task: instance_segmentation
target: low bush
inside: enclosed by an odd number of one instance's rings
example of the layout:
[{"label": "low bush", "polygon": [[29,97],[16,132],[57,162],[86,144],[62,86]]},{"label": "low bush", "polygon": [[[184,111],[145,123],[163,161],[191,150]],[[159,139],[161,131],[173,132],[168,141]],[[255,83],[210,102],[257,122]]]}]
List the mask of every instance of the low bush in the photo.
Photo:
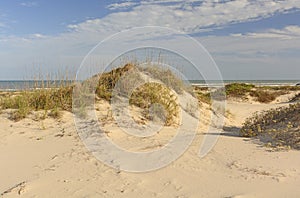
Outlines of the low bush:
[{"label": "low bush", "polygon": [[240,131],[241,136],[248,137],[252,137],[259,136],[263,135],[268,136],[269,142],[270,143],[275,146],[286,146],[297,149],[300,149],[300,102],[295,104],[291,104],[287,107],[282,107],[265,111],[259,114],[257,113],[253,116],[247,119],[243,125]]},{"label": "low bush", "polygon": [[272,93],[268,91],[256,90],[258,91],[252,91],[250,94],[250,96],[255,97],[258,102],[264,103],[268,103],[274,101],[276,98],[276,94],[274,93]]},{"label": "low bush", "polygon": [[243,97],[248,93],[254,88],[255,88],[255,85],[242,83],[231,83],[233,84],[229,84],[225,85],[225,92],[228,97]]}]

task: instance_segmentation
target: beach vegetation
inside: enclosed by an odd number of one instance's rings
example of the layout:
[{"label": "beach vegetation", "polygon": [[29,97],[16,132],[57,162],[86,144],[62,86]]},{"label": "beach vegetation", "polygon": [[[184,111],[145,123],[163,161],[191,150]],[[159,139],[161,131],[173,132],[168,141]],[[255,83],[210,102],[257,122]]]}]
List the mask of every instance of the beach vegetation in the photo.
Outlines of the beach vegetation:
[{"label": "beach vegetation", "polygon": [[199,92],[195,92],[195,94],[197,98],[199,101],[200,102],[206,103],[207,104],[211,104],[212,100],[211,101],[211,96],[210,92],[206,92],[206,93],[201,92],[197,91]]},{"label": "beach vegetation", "polygon": [[259,113],[256,113],[245,121],[240,131],[240,135],[244,137],[258,137],[267,144],[276,147],[280,147],[282,146],[296,149],[300,149],[300,103],[291,104],[286,107],[281,107],[273,109]]},{"label": "beach vegetation", "polygon": [[[165,118],[165,125],[171,125],[179,113],[179,107],[177,103],[177,92],[181,94],[184,89],[184,86],[178,78],[170,70],[159,68],[138,68],[133,64],[129,63],[121,67],[102,74],[98,76],[93,76],[90,81],[94,82],[97,77],[95,94],[97,99],[111,100],[114,91],[121,96],[128,96],[130,105],[134,105],[143,109],[144,111],[145,117],[151,119],[150,110],[156,115],[160,115],[161,118]],[[0,100],[0,106],[2,110],[13,109],[10,118],[11,120],[18,121],[24,118],[33,111],[37,111],[44,110],[46,117],[60,118],[62,110],[68,111],[72,111],[72,102],[74,102],[78,107],[79,115],[83,117],[86,115],[84,100],[72,101],[74,84],[70,83],[59,87],[51,87],[45,86],[34,89],[28,89],[18,92],[14,92],[10,94],[1,95]],[[138,87],[134,87],[134,86],[144,81],[140,74],[140,70],[154,77],[164,76],[163,78],[159,78],[157,82],[144,82]],[[82,83],[83,87],[88,84],[90,83]],[[159,104],[159,106],[153,106],[153,104]],[[158,75],[160,71],[163,75]],[[118,85],[116,90],[114,90],[116,85]],[[81,90],[86,90],[89,88],[84,88]],[[130,89],[135,88],[134,91]]]},{"label": "beach vegetation", "polygon": [[250,96],[255,97],[258,102],[264,103],[268,103],[274,101],[276,99],[276,95],[275,94],[268,91],[258,90],[254,91],[252,91],[250,92]]},{"label": "beach vegetation", "polygon": [[240,83],[231,83],[233,84],[229,84],[225,85],[225,92],[227,97],[243,97],[253,89],[256,86],[252,84]]}]

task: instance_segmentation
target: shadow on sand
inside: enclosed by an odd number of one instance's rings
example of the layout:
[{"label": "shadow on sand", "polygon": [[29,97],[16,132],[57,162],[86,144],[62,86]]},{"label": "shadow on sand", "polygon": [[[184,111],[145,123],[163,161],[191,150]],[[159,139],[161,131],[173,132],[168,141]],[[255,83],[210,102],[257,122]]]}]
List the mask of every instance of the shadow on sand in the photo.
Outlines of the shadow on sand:
[{"label": "shadow on sand", "polygon": [[243,138],[240,135],[239,130],[240,132],[240,128],[239,127],[231,126],[224,126],[223,129],[224,130],[218,133],[218,132],[203,133],[203,135],[218,135],[230,137],[239,137]]}]

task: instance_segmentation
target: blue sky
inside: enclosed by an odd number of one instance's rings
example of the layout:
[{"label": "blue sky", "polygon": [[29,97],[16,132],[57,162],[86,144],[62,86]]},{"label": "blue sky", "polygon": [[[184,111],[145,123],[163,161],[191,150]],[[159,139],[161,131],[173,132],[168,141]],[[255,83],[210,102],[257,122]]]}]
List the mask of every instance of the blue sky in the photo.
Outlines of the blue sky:
[{"label": "blue sky", "polygon": [[67,29],[67,25],[70,24],[83,22],[88,19],[100,18],[108,14],[110,11],[104,8],[108,5],[106,1],[96,0],[89,0],[87,4],[85,1],[79,0],[66,1],[54,0],[27,1],[17,0],[5,0],[0,2],[0,12],[5,16],[1,17],[7,27],[2,29],[2,34],[6,35],[10,35],[25,36],[29,34],[37,34],[35,33],[50,35],[56,35],[68,30]]},{"label": "blue sky", "polygon": [[42,72],[54,72],[66,67],[76,70],[79,66],[83,58],[93,46],[108,36],[126,29],[148,25],[167,27],[185,32],[203,44],[212,55],[219,67],[225,79],[300,79],[300,0],[287,0],[283,1],[275,0],[200,0],[149,0],[137,1],[133,0],[113,1],[89,0],[90,1],[74,0],[1,0],[0,5],[0,65],[1,69],[0,80],[21,79],[30,75],[32,67],[41,67]]}]

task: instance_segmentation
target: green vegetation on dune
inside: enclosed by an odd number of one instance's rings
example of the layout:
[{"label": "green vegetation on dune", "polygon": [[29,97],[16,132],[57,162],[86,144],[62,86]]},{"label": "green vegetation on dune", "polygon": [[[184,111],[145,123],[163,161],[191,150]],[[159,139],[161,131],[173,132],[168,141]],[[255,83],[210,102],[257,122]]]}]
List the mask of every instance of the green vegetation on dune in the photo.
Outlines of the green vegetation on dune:
[{"label": "green vegetation on dune", "polygon": [[[231,84],[226,84],[224,90],[220,89],[215,92],[215,94],[226,96],[228,98],[234,98],[245,99],[249,98],[249,96],[253,97],[256,101],[263,103],[269,103],[273,101],[278,97],[289,93],[289,91],[295,91],[299,88],[295,88],[295,86],[287,86],[269,87],[265,86],[261,87],[258,87],[252,84],[240,83],[233,83]],[[223,98],[225,97],[220,97]]]},{"label": "green vegetation on dune", "polygon": [[46,111],[50,110],[50,116],[54,117],[58,114],[53,112],[60,110],[72,111],[72,86],[63,87],[56,89],[40,89],[28,91],[23,91],[15,95],[9,94],[4,97],[0,97],[0,105],[2,109],[15,109],[10,118],[17,121],[26,117],[29,112],[32,111],[44,110]]},{"label": "green vegetation on dune", "polygon": [[[109,101],[115,91],[119,94],[129,97],[130,104],[143,108],[146,116],[149,117],[149,109],[152,104],[159,104],[164,108],[156,108],[152,110],[164,117],[167,125],[172,124],[174,120],[178,115],[179,106],[177,104],[177,99],[175,94],[170,91],[173,89],[179,93],[183,93],[184,87],[180,80],[169,70],[156,67],[150,68],[138,68],[132,64],[127,64],[123,67],[121,67],[91,78],[87,83],[82,83],[82,86],[79,91],[83,92],[87,91],[94,82],[94,79],[97,78],[96,89],[95,93],[98,99],[103,99]],[[0,105],[1,109],[13,109],[10,118],[16,121],[20,120],[26,117],[30,112],[34,111],[45,110],[45,115],[53,117],[59,117],[60,110],[72,111],[72,100],[74,85],[70,84],[59,88],[49,88],[45,87],[40,89],[29,90],[25,90],[18,93],[5,94],[0,96]],[[141,71],[152,77],[161,77],[155,80],[161,81],[162,84],[158,83],[153,83],[147,82],[146,85],[141,75]],[[85,102],[79,99],[75,102],[79,108],[82,106],[84,109]],[[83,116],[85,114],[83,109],[79,109]],[[140,83],[142,83],[140,87],[134,87]],[[135,88],[135,89],[131,94],[131,88]]]},{"label": "green vegetation on dune", "polygon": [[114,69],[109,72],[104,73],[99,75],[100,76],[96,76],[98,79],[98,83],[96,87],[96,95],[100,98],[107,100],[110,100],[112,95],[113,90],[116,84],[124,74],[128,71],[135,68],[133,64],[126,64],[125,66],[120,68]]},{"label": "green vegetation on dune", "polygon": [[283,90],[279,90],[274,92],[275,91],[270,91],[258,89],[259,90],[252,91],[250,92],[250,96],[255,97],[258,102],[265,103],[269,103],[275,100],[278,96],[283,95],[289,93],[289,92]]},{"label": "green vegetation on dune", "polygon": [[233,83],[231,84],[225,85],[225,92],[227,96],[232,97],[244,97],[246,93],[249,93],[255,86],[251,84],[239,83]]},{"label": "green vegetation on dune", "polygon": [[156,83],[147,83],[140,87],[134,91],[133,92],[130,98],[130,104],[140,107],[144,109],[145,116],[151,119],[149,113],[149,108],[154,106],[150,105],[156,104],[160,104],[162,108],[160,108],[152,109],[157,116],[165,120],[165,124],[168,125],[172,125],[175,121],[175,120],[179,115],[179,106],[177,103],[177,99],[176,95],[172,93],[170,89],[162,84]]},{"label": "green vegetation on dune", "polygon": [[[139,73],[145,74],[151,77],[156,80],[160,81],[166,86],[171,88],[177,93],[181,93],[187,89],[182,80],[174,74],[171,70],[162,68],[154,65],[148,66],[137,66],[133,64],[129,63],[122,67],[118,68],[102,74],[98,76],[99,78],[98,84],[96,90],[96,94],[101,98],[108,100],[111,98],[114,89],[117,83],[119,83],[118,85],[122,90],[123,91],[133,87],[133,85],[143,81]],[[126,83],[122,83],[122,80],[126,80]],[[124,78],[124,74],[126,74],[125,76]],[[125,73],[128,72],[129,74]]]},{"label": "green vegetation on dune", "polygon": [[[277,97],[287,94],[294,91],[300,90],[299,87],[293,86],[265,86],[259,87],[252,84],[240,83],[231,83],[233,84],[228,84],[223,88],[218,89],[212,92],[210,92],[208,87],[201,87],[193,86],[195,94],[199,100],[199,101],[210,104],[212,97],[216,100],[224,100],[225,98],[229,99],[231,98],[235,98],[244,100],[248,100],[252,97],[255,101],[262,103],[269,103],[275,101]],[[295,97],[295,98],[290,101],[292,102],[300,99]]]},{"label": "green vegetation on dune", "polygon": [[274,146],[285,146],[296,149],[300,149],[300,102],[295,104],[291,104],[287,107],[282,107],[274,109],[269,110],[253,116],[247,119],[243,125],[240,132],[241,136],[248,137],[263,136],[267,137],[268,143]]},{"label": "green vegetation on dune", "polygon": [[260,88],[267,90],[273,90],[278,91],[276,90],[287,91],[300,91],[300,86],[291,86],[285,85],[287,86],[263,86]]}]

